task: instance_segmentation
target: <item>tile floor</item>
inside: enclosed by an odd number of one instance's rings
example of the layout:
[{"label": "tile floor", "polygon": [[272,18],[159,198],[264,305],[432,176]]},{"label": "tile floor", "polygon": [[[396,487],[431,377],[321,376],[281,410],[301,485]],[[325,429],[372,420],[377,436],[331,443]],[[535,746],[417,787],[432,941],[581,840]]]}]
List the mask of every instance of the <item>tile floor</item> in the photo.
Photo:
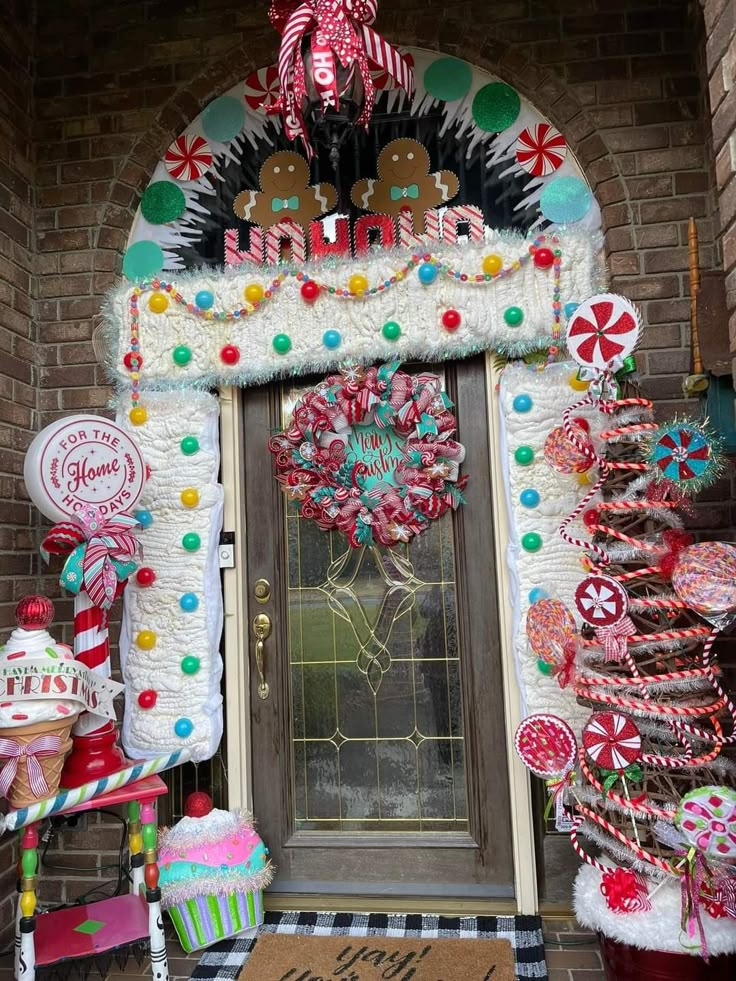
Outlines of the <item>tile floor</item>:
[{"label": "tile floor", "polygon": [[[580,928],[574,920],[562,919],[544,920],[544,933],[547,944],[547,960],[549,971],[549,981],[605,981],[598,945],[594,936]],[[188,981],[199,959],[200,953],[185,954],[179,945],[170,923],[167,927],[170,981]],[[114,965],[107,977],[107,981],[139,981],[150,978],[148,960],[139,967],[131,956],[123,973]],[[13,981],[12,957],[0,958],[0,981]],[[102,981],[98,973],[91,972],[88,981]]]}]

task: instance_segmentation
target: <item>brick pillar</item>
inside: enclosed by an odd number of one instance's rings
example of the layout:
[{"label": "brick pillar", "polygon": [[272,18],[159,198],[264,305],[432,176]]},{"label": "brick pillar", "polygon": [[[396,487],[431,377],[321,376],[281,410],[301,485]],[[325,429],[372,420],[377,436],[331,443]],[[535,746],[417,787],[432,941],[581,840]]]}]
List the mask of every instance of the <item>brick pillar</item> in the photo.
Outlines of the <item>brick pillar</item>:
[{"label": "brick pillar", "polygon": [[720,220],[720,239],[723,265],[726,276],[727,303],[730,315],[729,330],[732,351],[736,352],[736,180],[734,176],[736,172],[736,4],[731,0],[702,0],[706,30],[706,58],[712,129],[713,150]]}]

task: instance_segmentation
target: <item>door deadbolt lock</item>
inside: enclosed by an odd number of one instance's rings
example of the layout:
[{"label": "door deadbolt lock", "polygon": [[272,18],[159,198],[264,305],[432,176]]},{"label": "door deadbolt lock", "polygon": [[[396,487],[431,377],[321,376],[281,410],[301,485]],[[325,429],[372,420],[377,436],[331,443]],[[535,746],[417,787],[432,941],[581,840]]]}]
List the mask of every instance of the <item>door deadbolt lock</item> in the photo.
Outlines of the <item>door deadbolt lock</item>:
[{"label": "door deadbolt lock", "polygon": [[261,578],[255,582],[254,589],[255,600],[263,605],[268,602],[271,596],[271,586],[267,579]]}]

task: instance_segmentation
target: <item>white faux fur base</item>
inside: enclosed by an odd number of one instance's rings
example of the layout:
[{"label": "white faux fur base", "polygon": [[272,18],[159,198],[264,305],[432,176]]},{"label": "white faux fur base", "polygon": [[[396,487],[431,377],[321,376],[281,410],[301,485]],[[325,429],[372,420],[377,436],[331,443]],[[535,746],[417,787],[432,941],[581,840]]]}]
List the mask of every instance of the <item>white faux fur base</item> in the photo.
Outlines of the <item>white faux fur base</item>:
[{"label": "white faux fur base", "polygon": [[[699,950],[685,949],[680,942],[681,932],[680,927],[681,905],[679,885],[668,883],[651,897],[652,909],[645,913],[618,914],[609,909],[600,891],[601,873],[590,865],[584,864],[577,875],[574,890],[574,907],[578,922],[587,928],[601,932],[611,939],[643,949],[698,954]],[[716,955],[736,952],[736,919],[713,919],[702,907],[702,921],[710,954]],[[657,886],[650,885],[650,895]]]}]

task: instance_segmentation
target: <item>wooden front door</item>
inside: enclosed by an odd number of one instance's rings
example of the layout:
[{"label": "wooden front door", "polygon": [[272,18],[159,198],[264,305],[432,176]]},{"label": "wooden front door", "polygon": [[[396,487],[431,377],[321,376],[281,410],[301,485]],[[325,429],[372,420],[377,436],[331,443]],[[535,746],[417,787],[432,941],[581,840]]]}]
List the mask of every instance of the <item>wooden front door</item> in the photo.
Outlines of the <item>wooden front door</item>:
[{"label": "wooden front door", "polygon": [[330,896],[513,899],[513,871],[495,570],[484,358],[436,367],[456,407],[459,440],[466,446],[467,504],[436,522],[393,559],[382,550],[351,550],[342,534],[324,532],[286,503],[274,479],[268,438],[283,427],[295,400],[310,380],[266,386],[244,392],[244,464],[249,622],[265,613],[272,629],[263,646],[263,669],[270,696],[260,698],[255,636],[250,632],[253,797],[256,820],[278,871],[271,892]]}]

